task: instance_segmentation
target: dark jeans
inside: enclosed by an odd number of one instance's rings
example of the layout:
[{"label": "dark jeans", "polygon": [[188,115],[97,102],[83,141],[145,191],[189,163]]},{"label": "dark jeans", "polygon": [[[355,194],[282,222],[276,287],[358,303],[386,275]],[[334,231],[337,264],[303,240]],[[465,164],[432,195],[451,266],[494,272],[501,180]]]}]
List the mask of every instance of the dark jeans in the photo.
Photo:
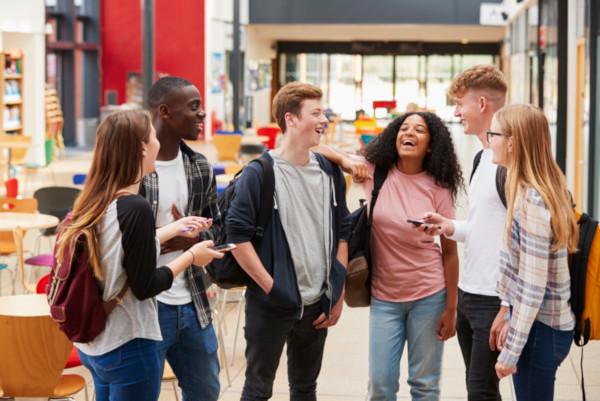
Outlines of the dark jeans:
[{"label": "dark jeans", "polygon": [[555,378],[557,369],[569,352],[573,338],[573,330],[563,331],[554,329],[536,320],[533,324],[526,343],[517,364],[517,373],[512,376],[517,400],[522,401],[549,401],[553,400]]},{"label": "dark jeans", "polygon": [[268,400],[272,395],[273,383],[285,343],[287,345],[288,369],[288,378],[290,390],[290,400],[304,400],[311,401],[316,400],[317,378],[320,372],[325,341],[327,334],[327,329],[315,329],[312,323],[322,312],[320,303],[304,307],[303,316],[301,320],[286,317],[282,317],[258,307],[246,305],[246,314],[245,337],[247,344],[245,353],[247,362],[246,377],[241,400]]},{"label": "dark jeans", "polygon": [[487,296],[468,293],[458,289],[458,301],[456,326],[457,336],[466,369],[466,381],[469,401],[483,401],[487,400],[496,401],[501,400],[499,389],[499,380],[496,374],[495,365],[499,353],[490,349],[489,343],[490,329],[500,307],[500,299],[496,296]]}]

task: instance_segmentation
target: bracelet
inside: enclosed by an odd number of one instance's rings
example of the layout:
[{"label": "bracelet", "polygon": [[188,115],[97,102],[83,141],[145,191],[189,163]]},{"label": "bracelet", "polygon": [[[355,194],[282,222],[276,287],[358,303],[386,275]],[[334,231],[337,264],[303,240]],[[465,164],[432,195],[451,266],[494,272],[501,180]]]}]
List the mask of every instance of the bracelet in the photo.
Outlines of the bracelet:
[{"label": "bracelet", "polygon": [[192,263],[190,264],[195,265],[195,257],[192,251],[188,249],[187,251],[186,249],[186,252],[190,252],[190,253],[192,256]]}]

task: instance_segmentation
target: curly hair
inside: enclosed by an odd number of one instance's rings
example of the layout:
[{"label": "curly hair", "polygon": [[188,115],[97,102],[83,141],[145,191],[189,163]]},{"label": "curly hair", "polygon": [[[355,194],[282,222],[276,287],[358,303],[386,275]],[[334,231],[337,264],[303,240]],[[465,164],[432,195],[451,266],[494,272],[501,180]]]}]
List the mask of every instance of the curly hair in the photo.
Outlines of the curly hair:
[{"label": "curly hair", "polygon": [[423,164],[423,170],[435,179],[436,184],[451,190],[452,196],[455,202],[459,191],[464,186],[462,173],[455,150],[451,135],[447,127],[437,115],[429,112],[416,112],[414,113],[407,113],[397,118],[388,125],[382,133],[376,136],[362,152],[366,159],[377,166],[386,169],[396,166],[399,156],[396,145],[397,136],[400,128],[406,118],[414,114],[421,116],[424,120],[428,128],[430,136],[429,146],[431,151],[426,154]]}]

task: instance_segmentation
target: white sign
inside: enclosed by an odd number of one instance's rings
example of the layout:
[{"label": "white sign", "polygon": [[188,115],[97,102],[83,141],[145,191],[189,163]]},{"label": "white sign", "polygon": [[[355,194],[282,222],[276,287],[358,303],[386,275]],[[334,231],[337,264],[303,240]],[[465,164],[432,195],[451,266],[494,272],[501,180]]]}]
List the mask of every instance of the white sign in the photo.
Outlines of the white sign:
[{"label": "white sign", "polygon": [[499,3],[480,3],[480,25],[486,25],[501,26],[505,25],[505,19],[506,13],[503,4]]}]

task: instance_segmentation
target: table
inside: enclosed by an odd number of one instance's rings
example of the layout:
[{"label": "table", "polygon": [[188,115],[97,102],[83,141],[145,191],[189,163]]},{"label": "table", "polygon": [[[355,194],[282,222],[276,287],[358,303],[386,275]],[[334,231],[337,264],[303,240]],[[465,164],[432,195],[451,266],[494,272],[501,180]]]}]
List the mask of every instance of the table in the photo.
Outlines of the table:
[{"label": "table", "polygon": [[13,231],[18,226],[25,230],[32,229],[37,229],[53,227],[59,224],[59,220],[57,217],[50,215],[38,213],[24,213],[4,212],[0,212],[0,231]]},{"label": "table", "polygon": [[28,294],[24,295],[0,296],[0,315],[15,316],[50,316],[49,307],[46,296],[45,294]]},{"label": "table", "polygon": [[242,139],[241,143],[242,145],[249,144],[262,144],[263,142],[268,140],[269,138],[268,136],[258,135],[242,135]]}]

